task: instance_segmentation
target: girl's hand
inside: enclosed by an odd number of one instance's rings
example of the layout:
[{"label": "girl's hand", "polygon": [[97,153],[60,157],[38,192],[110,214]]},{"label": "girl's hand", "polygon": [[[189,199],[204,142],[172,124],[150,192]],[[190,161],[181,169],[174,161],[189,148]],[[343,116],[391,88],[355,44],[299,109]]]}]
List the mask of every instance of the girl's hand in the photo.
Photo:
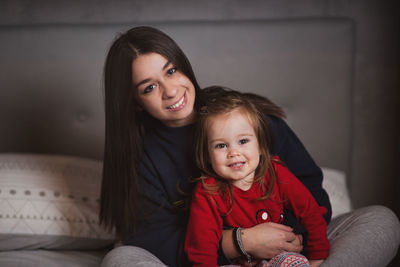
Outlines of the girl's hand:
[{"label": "girl's hand", "polygon": [[242,230],[242,239],[244,247],[249,254],[256,258],[262,259],[271,258],[284,251],[296,252],[300,252],[302,249],[301,239],[292,232],[293,228],[280,224],[270,222],[257,225],[253,227]]},{"label": "girl's hand", "polygon": [[298,245],[302,246],[303,242],[303,236],[300,234],[295,234],[295,238],[291,243],[297,246]]},{"label": "girl's hand", "polygon": [[323,262],[325,260],[309,260],[310,264],[311,267],[316,267],[320,266]]}]

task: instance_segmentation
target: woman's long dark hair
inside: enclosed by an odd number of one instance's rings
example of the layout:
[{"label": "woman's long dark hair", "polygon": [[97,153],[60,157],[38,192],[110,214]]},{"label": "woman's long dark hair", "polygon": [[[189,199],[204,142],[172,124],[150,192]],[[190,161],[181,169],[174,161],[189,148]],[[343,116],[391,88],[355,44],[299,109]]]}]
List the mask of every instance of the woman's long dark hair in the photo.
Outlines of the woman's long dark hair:
[{"label": "woman's long dark hair", "polygon": [[[177,44],[166,34],[154,28],[142,26],[133,28],[122,34],[114,41],[109,50],[104,68],[105,114],[105,141],[103,175],[101,191],[99,220],[101,224],[111,231],[114,227],[117,235],[123,241],[128,234],[134,232],[138,221],[137,212],[139,206],[138,189],[139,166],[141,161],[143,150],[143,139],[145,132],[143,124],[143,114],[135,98],[132,77],[132,63],[140,55],[154,52],[160,54],[170,61],[184,74],[189,78],[195,87],[196,99],[199,99],[199,87],[189,61]],[[194,108],[198,109],[197,103]]]}]

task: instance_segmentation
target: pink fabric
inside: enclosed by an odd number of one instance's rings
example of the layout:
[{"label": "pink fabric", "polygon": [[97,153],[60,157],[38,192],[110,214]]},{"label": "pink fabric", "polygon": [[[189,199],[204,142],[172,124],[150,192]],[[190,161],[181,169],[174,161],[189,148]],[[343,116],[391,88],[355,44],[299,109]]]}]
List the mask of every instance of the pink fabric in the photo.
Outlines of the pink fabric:
[{"label": "pink fabric", "polygon": [[[256,265],[254,266],[259,267],[308,267],[311,265],[310,264],[306,257],[300,254],[291,252],[282,252],[273,258],[269,261],[265,260],[263,260]],[[239,267],[246,266],[248,265],[224,265],[220,267]]]}]

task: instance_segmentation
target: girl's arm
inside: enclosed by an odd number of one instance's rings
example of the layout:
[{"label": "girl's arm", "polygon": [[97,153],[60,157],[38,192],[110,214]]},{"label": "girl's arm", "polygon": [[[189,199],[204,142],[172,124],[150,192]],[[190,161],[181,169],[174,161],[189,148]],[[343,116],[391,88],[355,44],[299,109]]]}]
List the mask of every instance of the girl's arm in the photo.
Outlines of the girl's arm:
[{"label": "girl's arm", "polygon": [[308,240],[306,250],[306,256],[312,260],[319,260],[327,258],[330,246],[326,233],[327,233],[327,225],[322,216],[326,211],[326,208],[319,206],[311,194],[305,186],[284,166],[282,164],[273,162],[273,165],[275,169],[277,178],[277,185],[284,204],[286,208],[292,210],[298,219],[305,226],[308,231]]},{"label": "girl's arm", "polygon": [[320,266],[323,262],[325,260],[309,260],[310,264],[311,267],[316,267]]},{"label": "girl's arm", "polygon": [[217,206],[211,195],[209,194],[202,189],[202,185],[200,181],[196,187],[191,205],[185,244],[185,250],[188,256],[189,261],[195,266],[203,266],[208,267],[218,266],[217,264],[219,241],[222,237],[222,226],[223,222]]},{"label": "girl's arm", "polygon": [[278,155],[288,168],[307,188],[311,193],[318,204],[318,205],[323,206],[327,209],[327,213],[323,215],[325,220],[328,224],[332,215],[331,207],[328,195],[322,187],[322,181],[323,177],[321,169],[316,164],[299,139],[286,123],[283,119],[271,116],[267,116],[268,120],[272,132],[273,138],[271,153],[274,155]]}]

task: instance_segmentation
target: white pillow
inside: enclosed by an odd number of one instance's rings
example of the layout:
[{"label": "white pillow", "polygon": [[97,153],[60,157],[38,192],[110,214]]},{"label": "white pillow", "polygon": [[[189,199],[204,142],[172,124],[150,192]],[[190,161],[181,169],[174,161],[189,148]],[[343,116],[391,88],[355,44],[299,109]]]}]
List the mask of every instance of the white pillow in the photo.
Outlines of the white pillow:
[{"label": "white pillow", "polygon": [[352,209],[351,201],[349,195],[346,182],[346,177],[345,173],[339,170],[323,167],[322,169],[324,177],[323,182],[323,187],[327,192],[330,198],[331,203],[332,207],[332,217],[335,217],[341,214],[351,211]]},{"label": "white pillow", "polygon": [[113,234],[107,233],[98,225],[99,196],[101,183],[102,164],[100,161],[68,156],[28,154],[0,154],[0,250],[29,249],[45,248],[50,249],[97,249],[111,245],[115,239]]}]

